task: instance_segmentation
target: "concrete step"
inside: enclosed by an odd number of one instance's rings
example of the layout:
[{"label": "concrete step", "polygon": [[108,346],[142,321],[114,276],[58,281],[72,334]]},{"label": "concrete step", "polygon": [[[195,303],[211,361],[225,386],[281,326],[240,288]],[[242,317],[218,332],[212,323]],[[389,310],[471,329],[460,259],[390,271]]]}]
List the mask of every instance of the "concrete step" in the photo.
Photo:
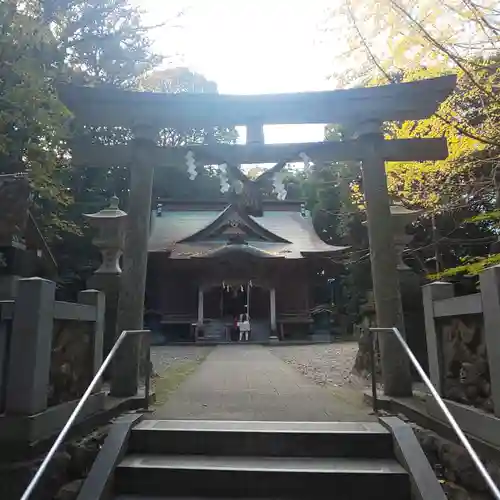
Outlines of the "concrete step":
[{"label": "concrete step", "polygon": [[274,422],[216,421],[144,420],[132,430],[128,447],[129,452],[134,453],[180,455],[255,456],[314,457],[393,458],[393,445],[390,433],[377,422]]},{"label": "concrete step", "polygon": [[248,457],[141,455],[132,454],[126,456],[116,470],[115,479],[115,493],[191,497],[199,496],[205,498],[223,497],[290,498],[323,498],[327,495],[333,494],[336,500],[358,499],[369,500],[410,500],[410,485],[409,478],[403,468],[394,460],[382,459],[370,459],[275,457]]}]

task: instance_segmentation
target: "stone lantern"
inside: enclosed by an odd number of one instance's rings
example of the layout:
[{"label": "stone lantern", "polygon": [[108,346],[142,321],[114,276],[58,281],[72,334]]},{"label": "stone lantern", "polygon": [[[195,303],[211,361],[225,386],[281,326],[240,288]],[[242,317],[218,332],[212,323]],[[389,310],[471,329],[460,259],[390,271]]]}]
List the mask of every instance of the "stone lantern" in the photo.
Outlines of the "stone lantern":
[{"label": "stone lantern", "polygon": [[393,223],[393,235],[397,261],[397,267],[398,271],[406,271],[410,269],[403,261],[403,253],[407,244],[412,240],[412,236],[407,234],[406,229],[408,225],[415,221],[421,212],[422,211],[407,209],[401,205],[395,205],[390,206],[392,225]]},{"label": "stone lantern", "polygon": [[[425,336],[425,328],[422,293],[421,288],[424,283],[423,277],[413,271],[403,260],[404,251],[407,245],[412,239],[412,235],[408,235],[406,231],[408,226],[417,219],[421,211],[407,209],[403,206],[394,204],[390,208],[392,217],[394,242],[396,254],[402,304],[406,337],[407,342],[420,363],[426,370],[428,366],[427,350]],[[417,376],[412,368],[413,377]]]},{"label": "stone lantern", "polygon": [[[401,205],[395,204],[390,206],[391,220],[393,231],[393,236],[400,287],[406,335],[411,348],[417,355],[420,362],[425,366],[426,357],[425,338],[422,334],[425,330],[423,323],[423,314],[421,292],[421,279],[403,260],[403,255],[406,245],[411,241],[412,236],[407,234],[406,230],[408,225],[415,221],[421,211],[407,209]],[[373,290],[367,290],[366,295],[366,301],[360,308],[362,319],[361,327],[366,331],[369,327],[375,326],[377,322],[374,295]],[[359,342],[359,349],[355,364],[355,370],[362,374],[371,370],[368,348],[369,344],[367,335],[363,332]],[[375,346],[377,353],[376,369],[380,370],[379,363],[380,354],[377,340]]]},{"label": "stone lantern", "polygon": [[20,174],[6,174],[0,176],[0,246],[10,246],[14,243],[22,244],[24,238],[24,234],[28,219],[28,213],[31,202],[31,196],[29,182],[27,176]]},{"label": "stone lantern", "polygon": [[0,299],[11,299],[17,295],[17,283],[20,277],[25,276],[26,269],[30,267],[30,261],[25,242],[25,232],[27,225],[31,200],[29,181],[25,174],[6,174],[0,176]]},{"label": "stone lantern", "polygon": [[[103,357],[107,355],[112,347],[115,339],[117,328],[117,311],[120,287],[121,273],[119,261],[123,248],[125,229],[125,223],[127,214],[118,208],[119,200],[115,195],[111,200],[108,207],[94,214],[84,214],[91,224],[98,232],[92,243],[100,250],[102,257],[102,262],[100,266],[87,282],[87,287],[104,292],[106,299],[105,326],[103,348]],[[110,375],[109,370],[105,375],[105,379],[109,379]]]},{"label": "stone lantern", "polygon": [[93,240],[93,244],[100,250],[102,257],[102,261],[101,266],[94,272],[97,274],[113,274],[117,275],[121,274],[121,270],[119,262],[123,247],[126,213],[118,208],[119,200],[116,196],[113,196],[108,207],[94,214],[84,214],[92,226],[98,230],[98,234]]}]

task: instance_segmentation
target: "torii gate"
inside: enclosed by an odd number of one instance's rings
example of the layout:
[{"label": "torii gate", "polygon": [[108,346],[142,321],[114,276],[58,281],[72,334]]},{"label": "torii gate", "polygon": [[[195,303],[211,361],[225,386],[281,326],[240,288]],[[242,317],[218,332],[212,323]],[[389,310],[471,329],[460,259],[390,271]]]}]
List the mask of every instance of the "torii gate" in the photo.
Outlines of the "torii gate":
[{"label": "torii gate", "polygon": [[[153,176],[154,168],[170,166],[185,162],[188,152],[201,166],[226,162],[234,176],[239,176],[255,194],[255,186],[235,171],[234,165],[277,162],[275,170],[292,161],[300,161],[303,152],[315,162],[338,161],[360,161],[362,165],[370,244],[373,285],[378,326],[404,328],[396,256],[393,242],[385,166],[385,161],[421,161],[446,159],[448,152],[445,138],[384,140],[381,127],[384,122],[423,119],[432,115],[457,85],[455,75],[421,81],[358,89],[291,94],[244,96],[208,94],[166,94],[124,91],[105,88],[66,86],[60,89],[60,96],[79,122],[90,126],[121,127],[130,130],[135,138],[125,145],[75,144],[73,148],[73,164],[99,167],[128,166],[131,172],[128,225],[124,248],[124,262],[118,310],[117,330],[142,328]],[[295,144],[264,144],[263,125],[268,124],[308,124],[336,123],[349,125],[357,134],[351,141]],[[247,126],[247,145],[208,144],[177,147],[158,147],[157,133],[165,127],[181,130],[209,129],[216,127]],[[389,334],[380,338],[384,390],[391,397],[411,395],[411,380],[408,360],[396,338]],[[117,362],[121,376],[113,380],[112,393],[118,396],[132,396],[137,392],[138,357],[136,347],[123,348]]]}]

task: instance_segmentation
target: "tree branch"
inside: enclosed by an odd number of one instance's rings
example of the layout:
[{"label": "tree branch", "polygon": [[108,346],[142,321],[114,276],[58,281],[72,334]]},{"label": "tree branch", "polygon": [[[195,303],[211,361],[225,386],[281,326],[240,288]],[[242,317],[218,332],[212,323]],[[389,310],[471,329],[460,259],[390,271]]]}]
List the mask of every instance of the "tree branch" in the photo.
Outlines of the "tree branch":
[{"label": "tree branch", "polygon": [[368,56],[372,61],[373,63],[382,74],[390,83],[394,83],[394,80],[389,74],[383,67],[374,54],[371,50],[365,38],[362,34],[360,30],[356,19],[353,12],[350,0],[346,0],[346,5],[350,20],[359,37],[364,48]]},{"label": "tree branch", "polygon": [[474,140],[476,140],[482,143],[497,147],[500,147],[500,143],[490,139],[478,136],[468,131],[450,120],[446,118],[438,112],[434,112],[435,116],[441,120],[448,125],[451,126],[460,133]]},{"label": "tree branch", "polygon": [[445,54],[457,65],[477,88],[493,99],[496,99],[495,95],[486,89],[478,82],[474,76],[455,54],[450,51],[440,42],[433,37],[422,24],[416,19],[403,7],[395,0],[389,0],[392,6],[394,7],[414,25],[415,25],[422,34],[424,38]]}]

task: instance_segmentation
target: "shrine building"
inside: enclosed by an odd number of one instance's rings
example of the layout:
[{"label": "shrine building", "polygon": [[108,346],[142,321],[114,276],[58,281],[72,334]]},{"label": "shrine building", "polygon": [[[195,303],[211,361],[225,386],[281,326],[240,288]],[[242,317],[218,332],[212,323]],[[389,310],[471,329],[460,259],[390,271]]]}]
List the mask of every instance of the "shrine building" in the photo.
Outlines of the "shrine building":
[{"label": "shrine building", "polygon": [[248,215],[236,205],[221,201],[207,202],[166,202],[152,213],[150,236],[148,246],[148,271],[146,291],[146,306],[159,320],[161,332],[170,340],[177,339],[227,341],[235,317],[242,313],[249,312],[252,328],[251,340],[266,342],[273,335],[281,339],[306,338],[312,328],[311,310],[314,305],[313,276],[318,275],[334,254],[340,254],[345,248],[330,245],[322,241],[315,231],[311,218],[300,201],[263,201],[263,214],[260,218]]}]

